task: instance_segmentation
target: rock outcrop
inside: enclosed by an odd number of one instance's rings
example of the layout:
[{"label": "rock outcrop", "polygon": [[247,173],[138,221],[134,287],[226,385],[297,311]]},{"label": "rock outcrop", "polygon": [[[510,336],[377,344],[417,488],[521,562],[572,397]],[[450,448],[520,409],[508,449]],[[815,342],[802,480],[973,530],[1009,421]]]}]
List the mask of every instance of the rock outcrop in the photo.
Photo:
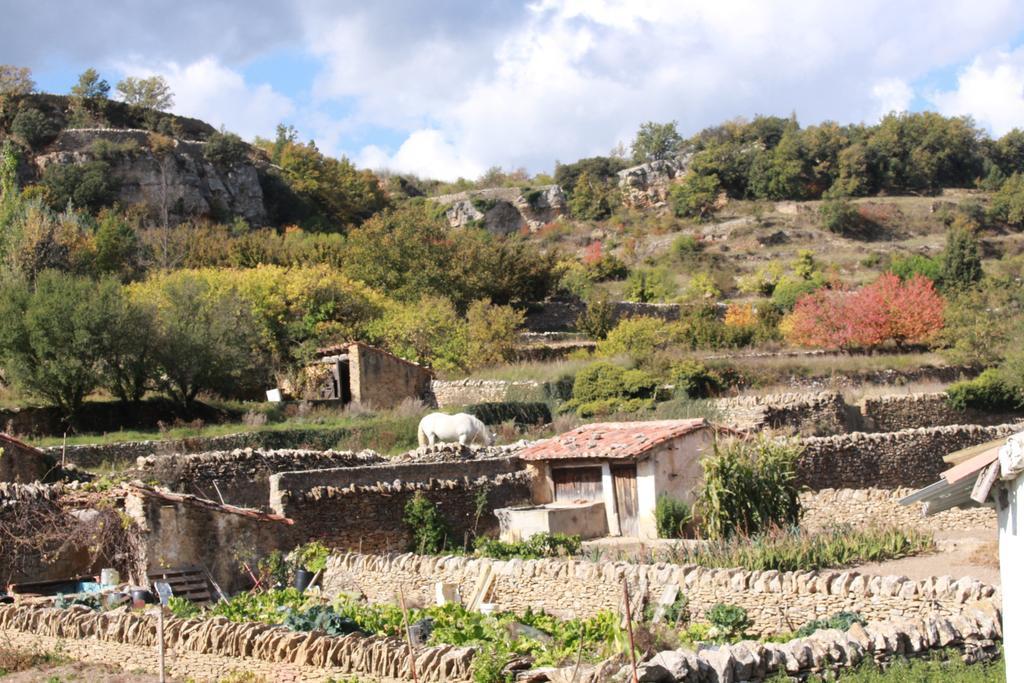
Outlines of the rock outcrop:
[{"label": "rock outcrop", "polygon": [[690,156],[686,155],[663,160],[657,160],[628,168],[618,172],[618,184],[621,191],[624,204],[636,208],[647,208],[659,206],[667,201],[669,189],[674,179],[683,175],[689,166]]},{"label": "rock outcrop", "polygon": [[105,155],[103,159],[110,165],[112,177],[119,183],[118,201],[127,206],[144,206],[156,221],[174,225],[191,218],[206,217],[222,220],[238,215],[255,227],[267,223],[267,214],[256,166],[247,160],[224,167],[213,164],[203,154],[204,142],[173,139],[171,148],[158,154],[151,147],[151,133],[142,130],[90,129],[67,129],[42,153],[35,155],[32,160],[40,176],[51,164],[78,164],[96,159],[96,142],[103,141],[124,146],[129,150]]},{"label": "rock outcrop", "polygon": [[492,188],[433,197],[432,201],[446,207],[445,214],[450,226],[454,228],[472,225],[480,225],[492,233],[506,235],[526,230],[534,232],[568,212],[566,198],[561,188],[557,184],[534,188]]}]

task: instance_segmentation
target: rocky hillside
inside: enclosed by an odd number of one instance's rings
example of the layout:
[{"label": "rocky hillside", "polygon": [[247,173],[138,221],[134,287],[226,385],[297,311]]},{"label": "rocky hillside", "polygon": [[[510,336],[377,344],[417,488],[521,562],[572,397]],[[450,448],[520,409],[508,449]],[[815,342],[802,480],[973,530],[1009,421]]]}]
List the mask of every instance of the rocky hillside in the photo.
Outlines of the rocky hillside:
[{"label": "rocky hillside", "polygon": [[[201,121],[150,111],[141,111],[118,102],[103,101],[101,111],[86,110],[69,98],[49,95],[33,95],[4,101],[0,110],[0,139],[12,138],[20,147],[19,181],[22,186],[62,178],[65,185],[73,183],[75,174],[65,170],[76,166],[84,176],[89,170],[101,176],[114,200],[122,206],[139,210],[154,222],[175,225],[189,219],[204,218],[220,221],[242,218],[254,227],[268,223],[260,175],[270,165],[257,150],[244,145],[231,157],[207,154],[208,141],[217,135],[215,129]],[[24,112],[40,112],[38,117]]]},{"label": "rocky hillside", "polygon": [[535,232],[544,225],[566,214],[567,210],[566,198],[561,188],[555,184],[534,188],[492,188],[431,197],[432,201],[446,208],[445,215],[451,227],[480,226],[495,234],[505,235],[517,233],[524,230]]}]

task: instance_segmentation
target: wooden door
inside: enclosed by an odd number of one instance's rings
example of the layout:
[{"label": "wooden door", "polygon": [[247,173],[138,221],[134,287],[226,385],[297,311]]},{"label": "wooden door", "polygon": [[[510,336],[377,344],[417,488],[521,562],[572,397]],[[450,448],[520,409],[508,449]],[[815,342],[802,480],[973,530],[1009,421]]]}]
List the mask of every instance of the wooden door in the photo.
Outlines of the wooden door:
[{"label": "wooden door", "polygon": [[626,465],[611,465],[611,471],[614,487],[616,508],[619,520],[621,535],[627,537],[638,537],[637,513],[638,509],[637,486],[636,478],[637,472],[635,463]]},{"label": "wooden door", "polygon": [[556,502],[569,502],[581,500],[602,500],[602,484],[601,467],[568,467],[556,468],[552,470],[552,478],[554,485],[554,498]]}]

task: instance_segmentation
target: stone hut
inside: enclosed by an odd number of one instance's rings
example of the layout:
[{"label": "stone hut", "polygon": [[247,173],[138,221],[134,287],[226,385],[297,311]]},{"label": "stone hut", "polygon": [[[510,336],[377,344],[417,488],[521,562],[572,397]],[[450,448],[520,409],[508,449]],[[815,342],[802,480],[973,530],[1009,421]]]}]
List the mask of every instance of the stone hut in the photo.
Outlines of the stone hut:
[{"label": "stone hut", "polygon": [[296,398],[318,401],[335,401],[343,404],[356,403],[382,408],[394,407],[407,398],[423,400],[428,396],[432,377],[430,370],[418,364],[401,358],[381,349],[359,342],[354,342],[318,349],[318,359],[305,368],[302,387],[291,388]]},{"label": "stone hut", "polygon": [[659,496],[666,495],[692,504],[702,471],[699,460],[713,440],[713,430],[707,420],[701,419],[602,423],[588,424],[550,439],[535,442],[518,455],[536,469],[532,497],[537,507],[506,512],[503,517],[511,530],[520,524],[534,531],[577,533],[589,537],[607,534],[649,539],[658,537],[654,506]]}]

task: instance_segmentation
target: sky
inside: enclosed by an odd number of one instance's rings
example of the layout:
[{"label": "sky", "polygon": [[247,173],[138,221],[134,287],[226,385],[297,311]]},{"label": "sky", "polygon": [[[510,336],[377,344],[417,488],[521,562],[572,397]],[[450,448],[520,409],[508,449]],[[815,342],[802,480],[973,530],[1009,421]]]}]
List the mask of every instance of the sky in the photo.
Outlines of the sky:
[{"label": "sky", "polygon": [[407,172],[441,179],[476,178],[491,166],[551,173],[556,163],[609,153],[619,142],[628,145],[642,121],[676,121],[683,136],[736,117],[796,114],[804,126],[827,120],[874,123],[887,112],[931,110],[948,115],[968,115],[996,137],[1024,123],[1024,3],[1020,0],[593,0],[376,0],[0,0],[0,62],[30,67],[40,90],[66,94],[84,68],[95,67],[112,85],[125,76],[164,75],[176,97],[173,112],[202,119],[249,139],[273,136],[277,123],[288,123],[327,154],[350,157],[358,166]]}]

